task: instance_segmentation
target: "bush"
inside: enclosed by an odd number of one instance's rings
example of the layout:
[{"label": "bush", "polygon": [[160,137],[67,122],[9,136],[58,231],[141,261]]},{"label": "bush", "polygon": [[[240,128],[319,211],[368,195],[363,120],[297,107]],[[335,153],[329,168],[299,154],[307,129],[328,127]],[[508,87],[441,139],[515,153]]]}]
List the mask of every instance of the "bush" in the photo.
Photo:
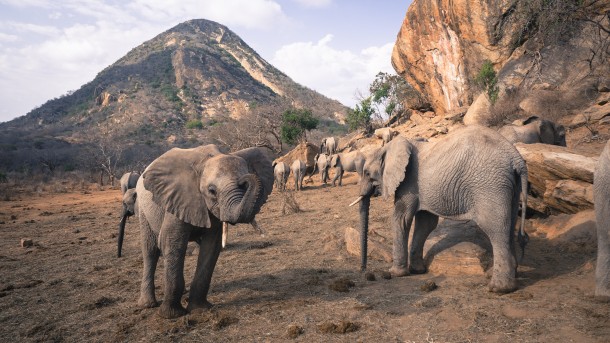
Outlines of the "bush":
[{"label": "bush", "polygon": [[203,129],[203,124],[201,120],[191,120],[186,123],[186,128],[189,129]]},{"label": "bush", "polygon": [[361,101],[361,103],[356,105],[354,109],[349,110],[346,118],[346,122],[351,132],[360,128],[365,128],[370,125],[371,118],[374,111],[372,107],[372,101],[370,97]]},{"label": "bush", "polygon": [[475,78],[475,83],[485,91],[488,96],[491,103],[495,103],[498,98],[499,88],[497,84],[498,81],[496,73],[494,69],[491,61],[485,60],[481,68]]},{"label": "bush", "polygon": [[306,136],[306,132],[317,128],[320,119],[313,117],[311,110],[305,109],[289,109],[284,112],[282,116],[282,122],[280,132],[281,137],[284,142],[288,144],[295,144],[300,140]]}]

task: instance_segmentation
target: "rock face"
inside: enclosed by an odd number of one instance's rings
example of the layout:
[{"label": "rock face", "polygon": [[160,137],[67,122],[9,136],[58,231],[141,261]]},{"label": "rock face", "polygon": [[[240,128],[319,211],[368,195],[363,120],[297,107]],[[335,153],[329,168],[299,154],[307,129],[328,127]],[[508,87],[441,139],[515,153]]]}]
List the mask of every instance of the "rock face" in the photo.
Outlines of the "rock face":
[{"label": "rock face", "polygon": [[306,174],[311,174],[312,171],[315,164],[315,160],[314,159],[315,155],[319,153],[319,147],[312,143],[306,142],[302,142],[292,150],[283,156],[279,157],[274,161],[279,162],[283,162],[291,166],[295,160],[300,159],[306,163]]},{"label": "rock face", "polygon": [[[486,59],[492,62],[499,78],[500,95],[508,89],[523,88],[528,90],[537,88],[561,91],[573,91],[576,96],[593,87],[597,90],[600,76],[608,75],[610,64],[603,58],[592,53],[604,40],[597,40],[599,28],[594,24],[577,20],[562,23],[563,27],[569,27],[574,29],[572,34],[565,34],[553,44],[543,45],[550,40],[545,35],[550,31],[536,32],[536,26],[543,27],[543,20],[554,14],[563,21],[568,14],[576,13],[568,8],[561,8],[562,13],[547,11],[545,2],[528,0],[505,0],[491,1],[469,0],[416,0],[410,5],[393,49],[392,62],[395,70],[406,79],[409,84],[426,96],[437,114],[443,114],[471,104],[480,91],[474,85],[473,80]],[[610,7],[608,2],[592,2],[586,1],[579,5],[579,11],[586,13],[587,18],[598,19],[606,29],[610,25],[603,15]],[[609,37],[603,31],[601,37]]]},{"label": "rock face", "polygon": [[584,210],[593,208],[593,199],[592,186],[594,169],[597,162],[597,158],[579,155],[564,147],[555,146],[544,144],[519,144],[514,145],[526,161],[528,169],[528,175],[531,195],[528,200],[528,206],[540,212],[547,213],[551,212],[574,213]]}]

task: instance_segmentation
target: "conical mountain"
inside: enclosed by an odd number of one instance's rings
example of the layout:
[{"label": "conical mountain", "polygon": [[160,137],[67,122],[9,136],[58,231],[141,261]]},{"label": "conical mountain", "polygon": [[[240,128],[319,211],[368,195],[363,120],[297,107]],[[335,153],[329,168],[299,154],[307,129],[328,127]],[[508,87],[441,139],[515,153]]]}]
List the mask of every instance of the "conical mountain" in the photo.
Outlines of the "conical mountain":
[{"label": "conical mountain", "polygon": [[249,106],[281,102],[299,108],[310,108],[315,116],[335,121],[342,121],[346,112],[345,106],[297,83],[267,62],[226,26],[207,20],[199,19],[182,23],[135,48],[115,63],[101,71],[93,80],[70,94],[51,100],[22,117],[0,125],[0,131],[6,143],[7,132],[20,132],[20,137],[27,137],[31,142],[40,135],[72,143],[90,143],[100,136],[126,142],[137,143],[146,139],[149,145],[175,136],[182,137],[192,135],[186,128],[188,122],[201,121],[204,125],[217,122],[221,118],[238,118]]}]

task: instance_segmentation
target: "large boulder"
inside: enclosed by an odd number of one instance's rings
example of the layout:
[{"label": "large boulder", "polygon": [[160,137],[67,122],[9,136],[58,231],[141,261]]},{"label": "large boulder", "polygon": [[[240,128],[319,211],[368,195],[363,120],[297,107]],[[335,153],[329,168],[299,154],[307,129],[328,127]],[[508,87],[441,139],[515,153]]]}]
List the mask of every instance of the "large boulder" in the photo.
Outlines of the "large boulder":
[{"label": "large boulder", "polygon": [[314,159],[315,155],[319,153],[319,147],[312,143],[306,142],[301,142],[292,150],[286,154],[276,159],[275,162],[282,162],[286,163],[290,166],[294,160],[300,159],[305,162],[307,169],[306,173],[311,173],[315,164],[315,160]]},{"label": "large boulder", "polygon": [[528,200],[528,206],[540,212],[547,213],[574,213],[584,210],[593,208],[592,186],[594,169],[598,158],[584,156],[576,153],[565,147],[542,144],[518,144],[514,145],[526,161],[528,169],[528,175],[531,196]]},{"label": "large boulder", "polygon": [[491,103],[488,97],[485,93],[481,93],[467,110],[463,118],[464,125],[477,125],[488,126],[488,124],[492,118],[490,117],[491,113]]}]

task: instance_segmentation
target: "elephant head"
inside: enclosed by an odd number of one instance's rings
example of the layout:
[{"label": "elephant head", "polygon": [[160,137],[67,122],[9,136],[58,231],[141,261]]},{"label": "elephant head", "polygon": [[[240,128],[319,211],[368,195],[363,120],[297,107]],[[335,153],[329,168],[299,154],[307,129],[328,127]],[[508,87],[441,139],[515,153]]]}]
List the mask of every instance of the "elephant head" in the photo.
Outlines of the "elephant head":
[{"label": "elephant head", "polygon": [[121,257],[122,246],[123,242],[125,225],[128,217],[132,216],[136,213],[137,201],[137,194],[135,189],[133,188],[127,190],[123,196],[122,203],[123,207],[123,211],[120,222],[119,226],[118,237],[118,245],[117,256]]},{"label": "elephant head", "polygon": [[393,197],[400,183],[405,179],[407,167],[413,150],[412,144],[403,137],[397,137],[382,147],[372,152],[366,159],[360,183],[360,197],[349,206],[352,206],[360,201],[361,241],[361,269],[365,271],[367,262],[367,244],[370,197],[380,194],[386,199]]},{"label": "elephant head", "polygon": [[230,154],[222,154],[214,144],[191,149],[172,149],[154,161],[143,174],[145,188],[152,193],[154,202],[186,223],[199,227],[211,228],[210,215],[216,217],[219,221],[231,223],[247,223],[252,221],[271,192],[273,184],[273,170],[270,160],[260,148],[249,148]]},{"label": "elephant head", "polygon": [[538,128],[541,142],[548,144],[556,145],[561,146],[566,146],[565,130],[564,126],[552,122],[547,120],[541,120],[538,124]]}]

